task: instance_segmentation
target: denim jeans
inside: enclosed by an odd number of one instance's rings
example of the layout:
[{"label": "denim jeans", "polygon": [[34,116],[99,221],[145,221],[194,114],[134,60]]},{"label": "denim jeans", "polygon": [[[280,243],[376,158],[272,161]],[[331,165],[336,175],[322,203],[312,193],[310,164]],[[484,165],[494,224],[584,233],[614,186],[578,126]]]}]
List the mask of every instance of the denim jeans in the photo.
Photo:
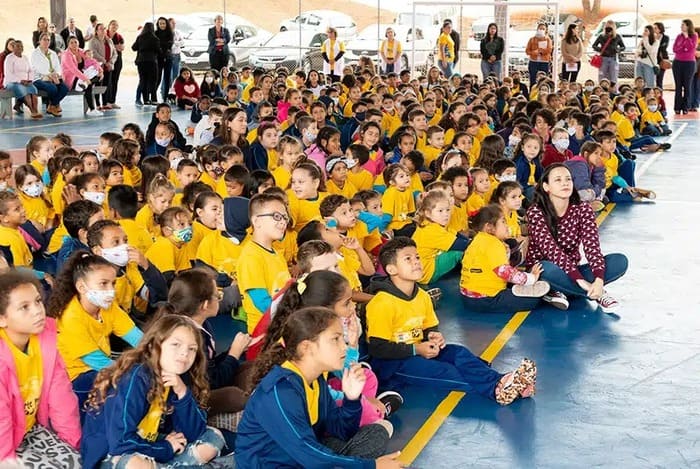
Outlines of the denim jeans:
[{"label": "denim jeans", "polygon": [[532,88],[536,83],[536,77],[538,72],[541,71],[545,72],[549,77],[550,73],[550,66],[549,62],[544,62],[534,61],[530,60],[528,64],[528,70],[529,80]]},{"label": "denim jeans", "polygon": [[14,82],[6,85],[6,88],[14,94],[15,98],[21,99],[28,95],[34,95],[38,94],[37,88],[33,84],[25,85],[18,82]]},{"label": "denim jeans", "polygon": [[616,57],[608,57],[602,56],[602,64],[598,72],[598,80],[599,82],[604,78],[608,79],[612,84],[617,83],[618,79],[619,69],[619,64]]},{"label": "denim jeans", "polygon": [[180,63],[181,59],[180,54],[172,54],[171,57],[171,68],[170,83],[174,83],[180,72]]},{"label": "denim jeans", "polygon": [[454,66],[453,62],[448,62],[439,60],[438,63],[438,67],[442,72],[444,76],[448,79],[452,76],[453,72],[453,66]]},{"label": "denim jeans", "polygon": [[40,91],[43,91],[47,93],[49,102],[51,105],[56,106],[60,105],[61,100],[66,96],[68,92],[68,88],[62,81],[58,84],[52,83],[54,82],[38,80],[34,82],[34,86]]},{"label": "denim jeans", "polygon": [[644,78],[645,87],[655,87],[656,77],[654,73],[652,66],[639,61],[637,61],[635,68],[635,76]]},{"label": "denim jeans", "polygon": [[499,81],[501,80],[502,70],[502,60],[497,60],[491,63],[485,60],[481,60],[481,70],[484,81],[488,78],[491,73],[495,75]]},{"label": "denim jeans", "polygon": [[481,313],[515,313],[521,311],[528,311],[537,307],[541,300],[540,298],[522,297],[518,297],[514,295],[511,288],[509,286],[492,297],[474,298],[461,295],[463,304],[466,310]]},{"label": "denim jeans", "polygon": [[[550,283],[552,290],[558,291],[570,296],[586,296],[586,292],[557,265],[549,261],[543,260],[541,263],[543,270],[540,279]],[[628,258],[623,254],[616,253],[604,255],[605,265],[605,272],[603,280],[606,285],[618,279],[624,275],[628,267]],[[586,281],[593,282],[595,279],[589,264],[578,265],[578,270]]]},{"label": "denim jeans", "polygon": [[163,469],[181,466],[190,467],[201,467],[205,462],[199,460],[193,451],[195,447],[202,444],[207,444],[217,449],[220,453],[225,444],[225,440],[220,431],[212,427],[207,427],[206,431],[194,442],[188,443],[183,452],[175,456],[172,460],[167,463],[161,463],[157,462],[152,458],[138,453],[134,453],[118,455],[113,456],[109,455],[101,462],[100,469],[124,469],[128,467],[130,460],[136,457],[151,461],[154,469]]}]

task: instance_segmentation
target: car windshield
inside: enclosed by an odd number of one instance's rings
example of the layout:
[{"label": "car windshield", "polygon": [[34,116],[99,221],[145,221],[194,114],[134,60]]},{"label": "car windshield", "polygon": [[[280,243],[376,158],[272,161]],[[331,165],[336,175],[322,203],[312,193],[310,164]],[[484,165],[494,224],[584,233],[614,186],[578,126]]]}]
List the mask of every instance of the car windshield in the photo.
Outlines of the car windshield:
[{"label": "car windshield", "polygon": [[[269,41],[265,43],[265,47],[299,47],[299,35],[294,33],[290,34],[278,34],[272,37]],[[302,36],[302,44],[307,47],[309,39]]]},{"label": "car windshield", "polygon": [[[432,15],[423,13],[415,13],[415,24],[423,28],[427,28],[432,26]],[[405,13],[400,13],[397,18],[397,23],[404,25],[412,25],[413,21],[412,14],[407,12]]]}]

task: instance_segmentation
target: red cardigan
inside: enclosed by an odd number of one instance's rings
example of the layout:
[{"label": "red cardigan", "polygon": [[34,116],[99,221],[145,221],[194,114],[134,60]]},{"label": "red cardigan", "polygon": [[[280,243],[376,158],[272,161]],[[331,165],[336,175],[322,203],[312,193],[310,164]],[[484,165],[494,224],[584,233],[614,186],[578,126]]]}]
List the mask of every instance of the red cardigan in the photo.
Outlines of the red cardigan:
[{"label": "red cardigan", "polygon": [[176,98],[180,99],[184,98],[199,99],[200,95],[201,95],[199,85],[191,77],[189,81],[184,82],[178,78],[175,80],[174,87]]},{"label": "red cardigan", "polygon": [[574,156],[571,150],[567,149],[563,154],[556,150],[556,148],[551,144],[546,144],[543,156],[541,160],[541,164],[543,168],[555,163],[562,163],[570,159]]}]

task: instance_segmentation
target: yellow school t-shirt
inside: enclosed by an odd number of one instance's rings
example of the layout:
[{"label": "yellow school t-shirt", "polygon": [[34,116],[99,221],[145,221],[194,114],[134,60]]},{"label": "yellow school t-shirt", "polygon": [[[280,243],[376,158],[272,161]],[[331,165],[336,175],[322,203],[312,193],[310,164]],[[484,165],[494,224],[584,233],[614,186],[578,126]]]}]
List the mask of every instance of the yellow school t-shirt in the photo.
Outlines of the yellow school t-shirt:
[{"label": "yellow school t-shirt", "polygon": [[165,388],[161,399],[153,399],[150,405],[147,413],[142,419],[137,426],[137,432],[139,436],[145,440],[152,442],[156,441],[159,435],[158,431],[160,424],[162,415],[164,411],[164,405],[167,401],[171,388],[169,386]]},{"label": "yellow school t-shirt", "polygon": [[291,277],[288,270],[286,261],[282,255],[276,251],[267,249],[252,240],[242,247],[237,268],[238,284],[243,300],[243,307],[247,315],[247,322],[248,332],[252,333],[264,312],[256,308],[248,292],[254,289],[265,289],[272,298],[286,283]]},{"label": "yellow school t-shirt", "polygon": [[289,188],[291,180],[291,174],[289,170],[282,166],[279,166],[273,170],[272,173],[276,186],[286,191]]},{"label": "yellow school t-shirt", "polygon": [[145,282],[137,266],[134,262],[129,262],[124,269],[124,272],[117,276],[115,286],[115,300],[121,309],[129,313],[133,308],[141,313],[145,313],[147,308],[147,301],[142,298],[140,294]]},{"label": "yellow school t-shirt", "polygon": [[350,200],[358,191],[356,187],[347,179],[345,183],[341,189],[333,180],[329,179],[326,183],[327,194],[341,195]]},{"label": "yellow school t-shirt", "polygon": [[197,251],[197,259],[211,267],[218,273],[224,273],[236,281],[236,269],[242,248],[242,244],[238,243],[234,238],[228,238],[222,235],[221,231],[215,231],[205,236],[201,242]]},{"label": "yellow school t-shirt", "polygon": [[438,47],[439,51],[438,57],[441,57],[441,59],[449,63],[453,63],[455,56],[455,45],[453,40],[450,35],[446,34],[444,32],[439,35],[438,41]]},{"label": "yellow school t-shirt", "polygon": [[99,309],[99,319],[95,318],[86,312],[80,303],[76,295],[70,302],[57,322],[58,335],[57,344],[59,352],[64,360],[71,381],[81,374],[92,369],[81,358],[86,355],[99,350],[109,357],[111,353],[109,336],[113,333],[121,338],[135,327],[134,323],[115,301],[106,309]]},{"label": "yellow school t-shirt", "polygon": [[303,384],[305,393],[306,405],[310,424],[313,425],[317,423],[318,419],[318,414],[320,394],[320,383],[317,378],[313,383],[309,384],[301,371],[295,364],[290,361],[285,361],[280,367],[290,370],[299,376]]},{"label": "yellow school t-shirt", "polygon": [[191,268],[191,263],[187,256],[186,243],[179,247],[173,242],[166,237],[160,236],[145,253],[146,257],[161,273],[172,272],[176,273]]},{"label": "yellow school t-shirt", "polygon": [[424,166],[429,167],[431,163],[437,159],[442,151],[441,149],[428,145],[422,150],[425,160]]},{"label": "yellow school t-shirt", "polygon": [[272,245],[274,250],[280,253],[285,259],[288,265],[292,264],[296,258],[298,250],[297,240],[298,234],[296,231],[288,229],[285,233],[284,239],[280,240],[274,241]]},{"label": "yellow school t-shirt", "polygon": [[463,255],[460,288],[491,297],[496,295],[506,287],[507,283],[495,273],[494,268],[509,264],[507,249],[504,243],[494,236],[485,232],[478,232]]},{"label": "yellow school t-shirt", "polygon": [[70,236],[67,231],[62,221],[51,236],[47,249],[46,248],[47,253],[52,254],[56,253],[61,247],[65,238]]},{"label": "yellow school t-shirt", "polygon": [[160,225],[156,223],[155,216],[154,212],[149,204],[145,204],[137,213],[135,219],[136,224],[146,230],[150,235],[152,239],[160,235]]},{"label": "yellow school t-shirt", "polygon": [[625,118],[618,121],[617,132],[617,140],[621,145],[629,146],[631,142],[635,135],[634,127],[632,123],[629,119]]},{"label": "yellow school t-shirt", "polygon": [[33,257],[27,244],[23,237],[17,228],[13,228],[2,226],[0,226],[0,245],[8,247],[13,257],[13,262],[15,267],[25,266],[30,268],[33,264]]},{"label": "yellow school t-shirt", "polygon": [[439,322],[434,310],[430,296],[422,289],[416,286],[416,295],[410,300],[403,299],[383,291],[376,294],[366,306],[367,328],[367,338],[377,338],[386,340],[393,343],[416,344],[423,342],[428,337],[424,337],[423,330],[437,326]]},{"label": "yellow school t-shirt", "polygon": [[397,112],[395,110],[393,114],[384,112],[380,126],[385,135],[393,135],[403,123],[402,123],[400,114]]},{"label": "yellow school t-shirt", "polygon": [[449,250],[456,239],[456,235],[450,232],[445,228],[434,222],[429,222],[422,226],[418,226],[412,237],[416,245],[423,271],[423,275],[418,283],[429,283],[435,273],[437,256]]},{"label": "yellow school t-shirt", "polygon": [[374,182],[374,176],[366,169],[361,168],[358,172],[352,170],[348,171],[347,176],[347,181],[352,184],[355,188],[357,192],[365,190],[371,190],[373,186]]},{"label": "yellow school t-shirt", "polygon": [[213,179],[207,172],[203,171],[200,175],[199,182],[201,182],[209,186],[212,191],[216,191],[216,188],[217,180]]},{"label": "yellow school t-shirt", "polygon": [[35,159],[36,160],[31,161],[30,165],[36,169],[40,176],[40,179],[43,175],[46,169],[46,165],[42,164],[39,160]]},{"label": "yellow school t-shirt", "polygon": [[468,230],[468,219],[467,206],[466,202],[461,204],[455,204],[452,208],[450,219],[446,228],[449,232],[454,233],[464,232]]},{"label": "yellow school t-shirt", "polygon": [[48,221],[54,218],[54,214],[53,210],[42,196],[36,197],[31,197],[18,190],[17,194],[25,210],[27,219],[40,223],[42,226],[46,227]]},{"label": "yellow school t-shirt", "polygon": [[40,343],[37,335],[30,335],[26,351],[23,351],[16,347],[7,335],[4,328],[0,328],[0,340],[4,340],[12,355],[20,391],[20,395],[24,403],[25,423],[25,432],[27,432],[33,427],[36,422],[36,418],[43,381],[43,365],[41,353]]},{"label": "yellow school t-shirt", "polygon": [[361,262],[357,253],[354,251],[345,247],[341,247],[338,254],[339,254],[338,268],[341,274],[349,283],[352,290],[357,291],[361,291],[362,287],[357,270],[361,267]]},{"label": "yellow school t-shirt", "polygon": [[648,110],[642,114],[640,121],[641,121],[641,130],[644,130],[645,127],[650,124],[659,125],[665,121],[660,111],[652,112]]},{"label": "yellow school t-shirt", "polygon": [[509,234],[511,238],[517,238],[522,236],[520,221],[517,212],[511,209],[508,213],[505,214],[506,223],[509,229]]},{"label": "yellow school t-shirt", "polygon": [[410,189],[402,191],[397,190],[395,186],[390,186],[382,196],[382,212],[391,215],[392,219],[387,229],[399,230],[411,222],[411,217],[416,209],[413,194]]},{"label": "yellow school t-shirt", "polygon": [[209,234],[216,231],[204,225],[198,221],[194,221],[192,225],[192,239],[185,245],[186,247],[187,256],[189,261],[194,261],[197,257],[197,253],[199,245],[204,238]]},{"label": "yellow school t-shirt", "polygon": [[320,209],[320,204],[327,195],[325,192],[319,192],[317,197],[314,199],[300,199],[289,189],[287,193],[291,218],[294,223],[294,230],[298,232],[308,223],[313,220],[321,220]]},{"label": "yellow school t-shirt", "polygon": [[58,216],[62,215],[65,209],[66,205],[65,200],[63,197],[63,190],[66,186],[66,182],[62,174],[59,173],[53,186],[51,192],[51,200],[53,207],[54,211]]},{"label": "yellow school t-shirt", "polygon": [[137,165],[129,169],[125,167],[126,171],[124,171],[124,184],[127,184],[127,174],[128,174],[129,183],[128,184],[137,189],[137,191],[141,184],[142,180],[142,175],[141,171]]},{"label": "yellow school t-shirt", "polygon": [[140,252],[145,254],[153,244],[154,236],[143,226],[139,224],[134,220],[130,219],[121,219],[116,221],[122,228],[127,236],[128,244],[138,249]]},{"label": "yellow school t-shirt", "polygon": [[601,158],[605,167],[605,171],[606,189],[612,185],[612,178],[618,175],[618,171],[619,161],[617,155],[612,154],[607,157],[603,156]]},{"label": "yellow school t-shirt", "polygon": [[466,203],[467,207],[467,211],[468,215],[473,216],[486,204],[483,195],[475,192],[473,192],[468,198]]}]

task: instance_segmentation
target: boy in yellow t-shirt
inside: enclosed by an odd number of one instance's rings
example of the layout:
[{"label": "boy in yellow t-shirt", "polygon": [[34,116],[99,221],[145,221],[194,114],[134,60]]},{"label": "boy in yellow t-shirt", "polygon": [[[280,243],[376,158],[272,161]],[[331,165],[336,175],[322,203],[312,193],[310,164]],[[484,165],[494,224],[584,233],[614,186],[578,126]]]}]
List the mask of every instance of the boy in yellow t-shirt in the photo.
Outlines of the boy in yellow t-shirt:
[{"label": "boy in yellow t-shirt", "polygon": [[251,240],[242,247],[237,267],[238,283],[242,298],[243,308],[247,316],[248,333],[252,333],[263,314],[270,306],[273,295],[282,288],[291,277],[288,270],[286,261],[282,255],[273,249],[273,242],[284,238],[289,220],[286,206],[280,197],[267,194],[257,194],[250,199],[249,216],[253,229]]},{"label": "boy in yellow t-shirt", "polygon": [[192,227],[188,211],[181,207],[172,207],[165,210],[159,218],[161,234],[146,252],[146,257],[162,274],[169,286],[177,272],[192,268],[185,245],[192,239]]},{"label": "boy in yellow t-shirt", "polygon": [[630,150],[639,149],[645,152],[654,152],[660,149],[664,151],[670,149],[671,145],[667,143],[659,144],[650,136],[646,135],[638,135],[634,127],[636,121],[639,115],[639,111],[635,103],[629,102],[624,105],[625,114],[624,118],[618,122],[617,133],[618,143],[624,146]]},{"label": "boy in yellow t-shirt", "polygon": [[[6,261],[12,266],[17,267],[27,267],[31,268],[33,264],[33,257],[28,245],[19,230],[20,226],[27,221],[26,212],[18,196],[14,192],[2,191],[0,194],[0,244],[3,248],[1,252],[6,257]],[[39,274],[42,279],[43,275]]]},{"label": "boy in yellow t-shirt", "polygon": [[399,233],[403,235],[412,235],[415,230],[415,225],[411,219],[415,211],[415,200],[410,188],[411,181],[407,167],[400,164],[392,164],[385,169],[383,173],[384,178],[388,183],[388,187],[382,196],[382,211],[391,221],[388,225],[388,229],[394,230],[395,234]]},{"label": "boy in yellow t-shirt", "polygon": [[[356,143],[349,145],[344,156],[349,163],[347,175],[348,182],[352,184],[357,192],[365,190],[371,190],[375,179],[372,173],[362,167],[369,161],[370,155],[369,149],[364,145]],[[351,197],[355,195],[353,193]]]},{"label": "boy in yellow t-shirt", "polygon": [[445,133],[443,129],[436,125],[434,125],[429,127],[426,133],[427,137],[427,144],[422,151],[424,156],[424,164],[428,169],[437,158],[438,158],[442,151],[445,144]]},{"label": "boy in yellow t-shirt", "polygon": [[665,119],[659,110],[658,101],[653,97],[646,98],[646,109],[642,114],[640,120],[641,133],[644,135],[659,136],[667,136],[672,134]]},{"label": "boy in yellow t-shirt", "polygon": [[119,185],[111,188],[108,197],[108,203],[110,214],[110,218],[118,222],[124,230],[131,245],[143,253],[146,253],[153,243],[153,235],[148,232],[146,228],[137,224],[135,218],[138,212],[138,195],[136,191],[133,187],[126,185]]}]

